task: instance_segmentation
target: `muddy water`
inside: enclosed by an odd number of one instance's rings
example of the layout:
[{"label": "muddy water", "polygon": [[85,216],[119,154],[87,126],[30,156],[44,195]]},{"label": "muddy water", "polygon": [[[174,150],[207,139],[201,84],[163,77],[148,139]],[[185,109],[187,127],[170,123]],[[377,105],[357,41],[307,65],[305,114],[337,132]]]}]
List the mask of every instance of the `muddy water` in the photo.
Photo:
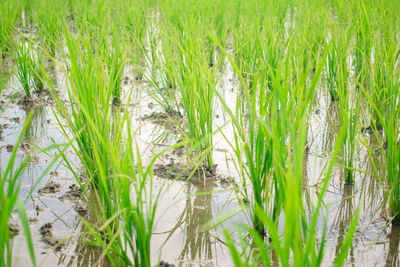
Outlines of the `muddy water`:
[{"label": "muddy water", "polygon": [[[223,243],[222,226],[234,231],[234,223],[246,223],[246,216],[235,213],[237,206],[235,193],[230,184],[218,179],[212,181],[198,182],[171,181],[160,175],[154,181],[156,190],[165,189],[160,199],[152,244],[152,259],[154,264],[159,259],[180,266],[231,266],[229,254]],[[356,185],[349,186],[343,184],[343,169],[339,167],[335,168],[325,201],[328,205],[327,246],[324,265],[333,262],[357,208],[361,209],[357,230],[347,261],[348,266],[394,266],[399,264],[399,229],[394,227],[386,227],[387,212],[383,205],[385,197],[384,184],[374,173],[383,174],[376,161],[380,159],[379,153],[374,154],[376,171],[365,148],[359,147],[356,167],[365,172],[356,174]],[[96,248],[86,246],[82,241],[79,234],[85,231],[78,214],[90,221],[93,215],[90,209],[83,213],[87,207],[85,201],[63,197],[75,182],[74,175],[61,163],[53,166],[49,173],[39,182],[31,197],[26,200],[26,206],[31,223],[36,256],[39,266],[108,266],[107,261],[99,261],[102,252]],[[33,112],[32,120],[23,138],[23,143],[43,147],[56,143],[62,143],[66,141],[60,131],[51,102],[47,103],[49,96],[39,96],[41,103],[29,110],[18,104],[18,97],[0,114],[0,122],[3,128],[0,144],[0,153],[1,163],[4,167],[11,155],[6,146],[15,144],[29,111]],[[323,85],[317,92],[308,132],[309,152],[304,155],[305,197],[309,204],[317,199],[316,185],[334,145],[335,136],[339,129],[338,106],[330,103]],[[133,126],[139,127],[137,139],[143,155],[151,156],[155,149],[159,151],[170,145],[175,144],[178,139],[169,134],[171,129],[140,119],[145,115],[160,111],[152,100],[146,96],[146,82],[138,82],[132,77],[127,75],[124,91],[128,92],[133,89],[132,103],[126,107],[132,115]],[[31,189],[58,151],[50,150],[49,155],[37,154],[24,173],[21,186],[21,199],[25,199]],[[237,181],[238,177],[234,168],[229,146],[221,134],[216,133],[214,140],[214,158],[218,166],[217,171],[220,177],[232,177]],[[222,76],[219,86],[230,107],[234,109],[237,88],[238,84],[229,66]],[[21,234],[13,238],[15,266],[25,266],[31,264],[22,234]],[[52,223],[52,238],[64,242],[64,246],[59,250],[53,250],[51,245],[40,233],[40,228],[47,223]],[[215,113],[215,126],[222,127],[228,138],[232,138],[230,126],[224,126],[228,119],[218,104]],[[65,90],[65,83],[62,73],[56,71],[55,67],[49,64],[53,74],[51,78],[62,94]],[[222,225],[207,231],[207,225],[215,223],[221,214],[235,214],[235,215]],[[18,86],[13,78],[0,99],[8,101]],[[160,160],[160,164],[167,164],[174,160],[182,159],[175,150],[164,155]],[[38,189],[44,187],[50,180],[59,185],[50,192],[39,193]],[[373,148],[378,147],[373,135],[364,133],[361,137]],[[75,154],[69,150],[66,154],[76,162],[76,169],[81,168]],[[28,151],[20,148],[17,161],[21,162]],[[15,214],[13,219],[18,222]],[[320,229],[323,220],[321,216]]]}]

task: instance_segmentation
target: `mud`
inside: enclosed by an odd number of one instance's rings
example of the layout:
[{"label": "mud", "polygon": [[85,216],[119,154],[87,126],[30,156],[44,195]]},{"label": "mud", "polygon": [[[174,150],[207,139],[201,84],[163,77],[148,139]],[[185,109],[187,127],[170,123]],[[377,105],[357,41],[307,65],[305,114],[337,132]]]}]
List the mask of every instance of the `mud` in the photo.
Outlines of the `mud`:
[{"label": "mud", "polygon": [[51,181],[49,183],[42,188],[38,190],[38,193],[41,194],[53,194],[59,192],[61,189],[61,185],[58,183]]},{"label": "mud", "polygon": [[57,251],[61,250],[64,245],[64,243],[56,238],[53,233],[53,226],[51,223],[47,223],[40,227],[40,233],[42,237],[43,242],[52,247]]},{"label": "mud", "polygon": [[[173,110],[172,111],[166,112],[152,112],[151,114],[142,116],[140,119],[143,121],[147,121],[157,125],[159,125],[171,131],[175,134],[179,134],[182,130],[182,125],[186,124],[185,123],[185,120],[180,112]],[[153,103],[149,103],[148,107],[151,109],[155,108]]]},{"label": "mud", "polygon": [[9,223],[9,226],[10,236],[13,237],[16,235],[18,235],[21,231],[21,227],[19,225],[15,224]]},{"label": "mud", "polygon": [[58,198],[62,201],[78,201],[81,199],[82,193],[82,189],[76,185],[74,184],[69,186],[69,190]]},{"label": "mud", "polygon": [[175,267],[175,265],[164,261],[162,260],[161,260],[158,266],[161,267]]}]

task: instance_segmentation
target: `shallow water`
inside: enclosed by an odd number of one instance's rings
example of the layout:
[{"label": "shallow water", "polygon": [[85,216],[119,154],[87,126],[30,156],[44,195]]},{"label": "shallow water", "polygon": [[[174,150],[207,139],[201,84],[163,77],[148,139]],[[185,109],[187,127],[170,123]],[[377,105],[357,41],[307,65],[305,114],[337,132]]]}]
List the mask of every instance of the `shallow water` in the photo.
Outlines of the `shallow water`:
[{"label": "shallow water", "polygon": [[[220,181],[200,183],[167,180],[163,177],[154,177],[155,190],[166,189],[159,202],[156,223],[152,240],[152,263],[160,259],[179,266],[231,266],[230,256],[223,242],[222,227],[234,231],[236,223],[246,223],[247,219],[244,214],[237,214],[221,225],[207,232],[206,226],[222,214],[234,213],[238,206],[233,186]],[[350,266],[394,266],[399,264],[399,227],[386,227],[387,211],[383,205],[385,184],[374,175],[375,171],[365,148],[360,146],[355,166],[365,172],[356,174],[356,183],[350,186],[343,183],[343,168],[335,167],[325,201],[327,205],[327,239],[324,265],[333,262],[349,225],[357,208],[361,209],[357,230],[346,264]],[[26,202],[28,217],[32,219],[31,226],[38,266],[108,266],[105,260],[99,262],[101,251],[96,248],[86,246],[79,241],[79,235],[84,229],[75,207],[87,204],[81,201],[67,201],[58,199],[76,182],[72,173],[62,164],[56,164],[40,182],[30,198]],[[336,105],[329,102],[324,85],[316,93],[312,116],[310,117],[308,134],[309,152],[304,155],[305,203],[315,203],[317,196],[316,185],[333,148],[335,136],[339,128]],[[132,103],[126,107],[132,115],[133,128],[139,127],[137,138],[145,163],[155,150],[160,151],[166,147],[176,143],[177,138],[170,135],[170,129],[141,119],[144,115],[148,115],[155,111],[159,111],[153,100],[146,95],[147,82],[138,82],[128,75],[129,82],[123,87],[125,94],[133,89]],[[44,148],[52,144],[66,142],[65,138],[60,132],[53,105],[43,103],[31,109],[33,116],[22,142]],[[7,163],[10,155],[6,148],[10,144],[15,144],[29,110],[25,110],[13,101],[0,116],[0,124],[4,125],[0,143],[1,150],[0,155],[2,167]],[[222,177],[233,177],[238,182],[238,176],[234,168],[230,146],[218,132],[214,138],[214,159],[218,165],[217,172]],[[53,158],[39,153],[28,166],[22,178],[20,197],[25,199],[33,185]],[[219,85],[230,107],[234,109],[238,83],[228,65]],[[66,240],[66,245],[60,251],[56,251],[46,244],[39,232],[40,227],[49,222],[53,223],[54,237]],[[13,238],[15,267],[30,264],[24,238],[22,233]],[[50,179],[61,185],[58,192],[47,194],[38,193],[38,189],[43,187]],[[52,78],[61,94],[66,90],[63,75],[53,67]],[[228,119],[217,104],[215,114],[215,126],[223,127]],[[1,99],[9,100],[18,84],[12,78]],[[173,160],[180,160],[173,150],[161,158],[160,163],[167,164]],[[361,136],[372,147],[378,147],[373,136],[366,133]],[[80,168],[76,155],[70,150],[66,153],[76,164],[76,169]],[[229,139],[234,137],[228,124],[223,129]],[[19,150],[18,155],[19,163],[23,159],[26,151]],[[84,218],[90,221],[91,212],[90,208]],[[53,149],[48,153],[54,157],[57,151]],[[321,215],[319,226],[321,229],[323,220]],[[160,143],[159,136],[165,136]],[[379,153],[375,156],[379,159]]]}]

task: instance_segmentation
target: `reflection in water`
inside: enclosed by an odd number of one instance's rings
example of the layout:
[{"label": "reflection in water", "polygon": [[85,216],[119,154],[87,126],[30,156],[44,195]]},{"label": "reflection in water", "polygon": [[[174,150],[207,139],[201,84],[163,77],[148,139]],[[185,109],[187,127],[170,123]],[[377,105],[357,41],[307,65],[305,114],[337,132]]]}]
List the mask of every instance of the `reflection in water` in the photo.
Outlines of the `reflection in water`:
[{"label": "reflection in water", "polygon": [[[347,232],[346,230],[350,224],[354,214],[354,195],[353,197],[354,191],[354,185],[344,185],[342,195],[342,199],[339,205],[335,220],[332,226],[337,227],[338,231],[337,243],[335,251],[336,257],[339,255],[341,247],[345,238]],[[353,265],[355,261],[354,254],[354,246],[356,246],[356,239],[354,239],[352,243],[349,252],[350,260]]]},{"label": "reflection in water", "polygon": [[[211,203],[212,197],[212,193],[194,197],[193,204],[191,199],[187,197],[185,210],[186,212],[184,221],[186,224],[186,239],[179,258],[184,261],[193,261],[196,259],[206,259],[211,260],[212,258],[211,239],[209,231],[202,231],[200,228],[205,224],[212,219]],[[197,193],[207,192],[212,190],[212,186],[197,187]],[[191,190],[189,186],[187,190]]]},{"label": "reflection in water", "polygon": [[329,155],[330,153],[333,149],[334,143],[336,139],[336,136],[339,131],[340,122],[339,115],[338,103],[334,102],[330,102],[328,108],[327,107],[326,121],[323,132],[322,143],[322,151],[324,151],[326,155]]},{"label": "reflection in water", "polygon": [[[88,240],[88,231],[85,225],[80,221],[82,221],[77,215],[76,222],[77,228],[81,225],[80,233],[77,241],[72,240],[72,244],[76,244],[73,254],[66,265],[69,266],[100,266],[105,267],[112,266],[110,262],[106,256],[102,257],[103,251],[101,247],[93,246],[87,244]],[[97,225],[99,222],[99,213],[98,202],[96,199],[94,192],[90,201],[91,205],[86,214],[82,216],[83,220],[84,220],[93,225]],[[64,257],[60,261],[60,263],[64,262],[68,256],[64,254]],[[77,233],[78,229],[76,229],[75,233]]]},{"label": "reflection in water", "polygon": [[196,266],[208,266],[207,262],[210,262],[213,258],[212,239],[209,231],[204,231],[200,228],[213,219],[212,210],[212,197],[213,183],[206,183],[202,185],[195,185],[188,183],[186,187],[188,196],[192,195],[194,196],[186,198],[185,207],[177,222],[171,230],[165,242],[166,243],[171,236],[179,229],[183,229],[185,241],[184,242],[183,248],[179,256],[182,263],[178,266],[182,266],[186,262],[203,262],[205,263],[200,263]]},{"label": "reflection in water", "polygon": [[46,109],[44,106],[40,105],[41,106],[27,107],[29,106],[24,107],[24,110],[26,114],[27,117],[32,110],[32,117],[27,127],[26,131],[24,135],[24,140],[29,143],[31,144],[36,142],[38,138],[42,135],[45,127],[44,127],[46,120]]},{"label": "reflection in water", "polygon": [[57,65],[52,61],[54,60],[48,60],[45,65],[45,70],[48,78],[53,87],[56,89],[58,88],[57,70]]},{"label": "reflection in water", "polygon": [[385,264],[385,267],[389,267],[400,266],[399,248],[400,234],[400,227],[398,226],[392,226],[391,228],[391,232],[388,237],[390,241],[389,244],[389,248]]}]

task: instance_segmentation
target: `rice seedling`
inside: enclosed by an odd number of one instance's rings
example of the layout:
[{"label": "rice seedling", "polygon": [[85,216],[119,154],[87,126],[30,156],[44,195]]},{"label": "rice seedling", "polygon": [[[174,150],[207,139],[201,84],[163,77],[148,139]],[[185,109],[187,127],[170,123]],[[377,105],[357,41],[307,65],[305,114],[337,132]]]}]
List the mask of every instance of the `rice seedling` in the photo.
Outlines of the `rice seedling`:
[{"label": "rice seedling", "polygon": [[[273,266],[277,264],[284,266],[321,266],[324,256],[326,232],[326,213],[322,230],[322,234],[318,238],[317,222],[323,211],[323,201],[329,181],[330,181],[333,167],[347,129],[343,127],[336,142],[334,151],[321,186],[319,192],[318,201],[316,205],[312,207],[309,214],[305,211],[302,194],[302,189],[303,157],[305,141],[305,120],[303,119],[300,123],[295,135],[296,135],[295,143],[289,146],[293,148],[292,153],[289,153],[288,162],[284,171],[286,196],[283,200],[282,207],[284,214],[283,223],[280,224],[260,207],[256,205],[255,210],[256,213],[267,230],[270,237],[268,240],[258,232],[252,228],[244,227],[244,231],[252,238],[251,243],[247,240],[242,242],[241,246],[237,247],[229,232],[225,231],[225,236],[227,240],[231,255],[235,266]],[[342,266],[347,256],[356,228],[359,213],[358,209],[348,229],[345,237],[335,261],[335,266]],[[249,254],[246,250],[247,247],[257,248]]]},{"label": "rice seedling", "polygon": [[379,142],[380,149],[383,156],[384,165],[386,169],[386,173],[388,189],[387,188],[389,206],[391,210],[392,216],[391,220],[393,225],[400,225],[400,203],[399,199],[400,191],[399,177],[400,173],[400,142],[399,140],[400,136],[399,131],[400,127],[399,122],[399,102],[398,98],[399,86],[399,72],[396,67],[396,63],[400,55],[400,50],[396,40],[383,40],[380,48],[382,52],[383,62],[381,71],[384,78],[383,87],[377,87],[376,89],[383,92],[385,98],[383,102],[377,103],[373,97],[382,92],[376,92],[370,96],[365,90],[363,91],[375,113],[382,128],[384,133],[384,140],[378,133],[375,127],[375,135]]},{"label": "rice seedling", "polygon": [[115,28],[112,32],[112,37],[111,44],[107,44],[107,39],[108,39],[105,35],[105,46],[106,46],[105,50],[107,54],[105,57],[107,71],[109,76],[108,81],[113,84],[108,85],[113,90],[112,92],[113,102],[118,103],[121,97],[121,88],[122,76],[124,68],[125,62],[125,46]]},{"label": "rice seedling", "polygon": [[371,58],[373,45],[372,45],[374,37],[375,32],[374,25],[373,21],[370,22],[370,16],[373,14],[367,14],[373,10],[367,10],[363,1],[359,1],[363,8],[357,10],[356,23],[358,23],[356,32],[355,33],[354,61],[355,72],[356,78],[361,83],[362,87],[368,78],[369,73],[366,67]]},{"label": "rice seedling", "polygon": [[26,97],[31,98],[32,74],[31,67],[32,61],[32,57],[31,53],[30,44],[25,38],[23,38],[15,45],[16,47],[13,54],[15,62],[15,72],[18,79],[25,93]]},{"label": "rice seedling", "polygon": [[40,92],[44,90],[44,79],[42,74],[43,64],[43,60],[42,55],[40,49],[37,49],[36,54],[32,52],[33,58],[32,56],[31,66],[32,80],[33,86],[37,92]]},{"label": "rice seedling", "polygon": [[199,152],[204,152],[208,169],[214,165],[212,156],[213,114],[214,109],[213,98],[216,85],[216,78],[214,73],[208,65],[204,51],[198,41],[188,36],[182,44],[176,44],[178,47],[178,60],[175,61],[175,77],[177,86],[180,91],[181,101],[184,107],[186,117],[188,121],[188,126],[189,138],[193,140],[196,145],[195,150]]},{"label": "rice seedling", "polygon": [[[113,86],[115,86],[114,80],[110,80],[102,78],[106,72],[106,68],[103,62],[105,55],[97,48],[92,46],[90,38],[82,38],[74,40],[69,32],[65,29],[66,40],[70,62],[66,62],[69,72],[65,71],[69,84],[69,100],[75,104],[71,107],[72,113],[72,118],[53,89],[53,95],[56,101],[59,112],[66,121],[69,129],[78,135],[76,140],[77,144],[77,151],[88,175],[96,185],[102,184],[106,188],[109,181],[105,180],[97,180],[99,172],[96,166],[96,160],[102,162],[104,167],[103,171],[108,172],[109,161],[107,154],[101,152],[106,145],[98,139],[98,135],[88,128],[88,122],[93,120],[104,137],[111,137],[111,126],[112,110],[111,106]],[[109,76],[110,79],[114,79],[113,77]]]},{"label": "rice seedling", "polygon": [[[326,66],[326,77],[328,89],[331,101],[339,101],[339,94],[345,95],[348,89],[350,70],[349,70],[347,62],[349,54],[349,47],[351,39],[351,29],[338,29],[336,28],[330,41],[332,43],[331,48],[328,55]],[[342,34],[343,30],[347,34]],[[344,90],[340,93],[339,90]]]},{"label": "rice seedling", "polygon": [[[345,175],[344,179],[346,184],[354,184],[354,165],[355,155],[357,152],[357,135],[359,131],[360,109],[360,102],[356,88],[352,88],[350,81],[350,71],[346,62],[342,62],[337,68],[338,69],[337,80],[337,85],[340,115],[342,127],[346,127],[347,131],[345,136],[344,145],[344,152],[343,157],[345,165]],[[346,57],[344,53],[343,57]]]},{"label": "rice seedling", "polygon": [[167,39],[163,39],[163,44],[162,49],[163,53],[162,57],[157,57],[154,63],[153,62],[154,71],[152,70],[144,76],[151,85],[149,92],[150,96],[162,107],[167,114],[171,114],[176,110],[180,115],[180,109],[177,97],[176,96],[176,89],[174,74],[174,65],[173,61],[167,59],[173,59],[174,52],[171,44],[165,44],[169,43]]},{"label": "rice seedling", "polygon": [[47,2],[49,1],[38,1],[36,9],[37,10],[36,15],[34,19],[35,24],[38,30],[38,34],[43,42],[43,47],[48,51],[50,55],[54,56],[56,51],[57,44],[57,40],[59,40],[62,33],[63,10],[64,8],[63,2],[57,1]]},{"label": "rice seedling", "polygon": [[[278,219],[284,202],[286,185],[284,172],[287,159],[290,153],[287,142],[294,140],[299,121],[305,115],[312,96],[319,79],[322,68],[322,62],[318,63],[314,77],[308,86],[307,80],[309,76],[310,68],[305,72],[297,74],[296,83],[292,82],[291,64],[297,64],[296,59],[291,57],[294,53],[296,47],[293,42],[289,42],[287,47],[279,49],[288,50],[282,60],[275,65],[266,63],[264,68],[255,73],[254,83],[251,90],[247,86],[241,74],[240,68],[235,64],[229,55],[227,56],[241,80],[244,89],[243,98],[239,93],[236,116],[227,106],[221,96],[219,97],[231,117],[235,140],[231,145],[237,160],[236,166],[241,176],[243,187],[243,198],[255,204],[250,210],[254,230],[262,236],[265,236],[265,225],[254,207],[258,207],[274,220]],[[249,108],[250,114],[244,114],[238,109],[242,100]],[[251,191],[247,184],[247,178],[251,183]],[[293,94],[298,96],[297,98],[289,97]],[[271,47],[275,48],[275,43],[271,43]],[[258,54],[268,54],[263,51]],[[244,127],[247,119],[247,128]]]},{"label": "rice seedling", "polygon": [[[69,153],[60,152],[66,166],[76,179],[92,209],[90,219],[81,218],[85,228],[78,239],[95,247],[100,254],[98,264],[103,260],[115,266],[149,266],[159,263],[160,257],[151,243],[156,238],[159,245],[162,234],[154,236],[160,190],[169,190],[153,179],[154,162],[163,153],[148,155],[166,145],[169,150],[186,144],[186,155],[193,166],[215,170],[215,163],[222,164],[221,151],[225,151],[225,162],[215,179],[223,185],[222,173],[226,169],[239,186],[234,185],[241,219],[247,219],[247,225],[239,228],[239,236],[227,232],[226,241],[236,266],[274,266],[319,266],[325,264],[327,250],[337,258],[328,258],[334,266],[344,265],[349,250],[362,245],[351,242],[356,228],[359,212],[354,213],[354,220],[340,226],[339,233],[332,232],[336,245],[325,241],[333,221],[329,219],[332,181],[337,173],[332,171],[338,156],[343,158],[344,179],[346,184],[355,183],[355,171],[366,172],[360,158],[359,141],[367,146],[369,155],[382,154],[387,200],[393,225],[400,225],[399,178],[399,60],[397,3],[393,0],[371,2],[359,0],[303,1],[145,0],[48,1],[7,0],[0,3],[0,48],[6,67],[12,69],[27,98],[49,86],[56,105],[57,126],[48,121],[50,131],[58,128],[72,144],[71,154],[77,157],[82,169],[77,168]],[[132,128],[143,118],[141,100],[131,98],[145,96],[145,105],[149,95],[154,99],[147,108],[183,117],[178,134],[167,131],[162,136],[185,139],[177,145],[160,144],[158,139],[147,142],[149,149],[143,152],[142,127]],[[209,232],[195,233],[203,247],[191,247],[189,239],[181,240],[184,247],[175,259],[198,261],[191,254],[213,255],[210,264],[219,260],[220,254],[209,253],[213,237]],[[203,223],[214,218],[214,194],[210,195],[201,218],[187,218],[187,230],[192,222]],[[378,142],[379,152],[368,146],[362,137],[372,133]],[[372,197],[384,195],[379,183],[369,190]],[[137,81],[125,93],[120,84],[129,82],[132,75]],[[362,224],[381,231],[380,224],[371,224],[363,213]],[[8,75],[0,74],[0,90],[6,86]],[[182,152],[173,150],[165,160],[177,161],[174,156]],[[216,131],[226,138],[217,144],[213,135]],[[11,255],[11,247],[4,244],[3,255]],[[48,56],[55,64],[48,67],[44,56]],[[7,52],[13,57],[12,67],[8,66]],[[214,182],[210,179],[203,181],[212,190]],[[48,98],[45,94],[36,94],[38,101]],[[378,169],[374,160],[374,175],[381,176]],[[11,119],[12,127],[20,120],[15,117]],[[221,114],[215,96],[223,105]],[[370,127],[361,127],[369,118]],[[236,94],[236,100],[224,97]],[[185,197],[185,189],[176,196]],[[365,103],[367,112],[367,120],[363,113]],[[146,130],[154,124],[145,122]],[[9,108],[1,102],[1,109]],[[360,256],[349,263],[357,263]],[[221,121],[224,127],[216,129]],[[12,45],[16,34],[19,39]],[[4,138],[9,131],[3,130]]]},{"label": "rice seedling", "polygon": [[[126,266],[151,266],[151,258],[150,247],[159,193],[153,191],[152,166],[156,157],[152,159],[152,163],[147,167],[142,166],[141,156],[139,150],[134,148],[133,134],[128,122],[128,132],[125,138],[124,143],[128,146],[122,151],[113,150],[112,158],[113,170],[114,174],[111,178],[113,179],[113,195],[116,197],[114,205],[116,205],[120,216],[113,221],[114,224],[120,224],[120,230],[115,232],[116,241],[113,245],[105,244],[112,253],[111,261],[118,254]],[[98,235],[96,229],[94,233]]]},{"label": "rice seedling", "polygon": [[141,78],[143,74],[143,70],[142,66],[143,62],[142,60],[144,52],[146,35],[146,30],[148,26],[148,19],[147,19],[149,3],[146,3],[146,1],[139,1],[135,0],[133,1],[122,1],[120,7],[124,9],[123,15],[121,18],[120,24],[124,26],[126,30],[128,40],[130,40],[130,50],[131,59],[130,61],[135,68],[135,74],[137,78]]},{"label": "rice seedling", "polygon": [[[121,109],[113,113],[111,107],[114,86],[113,77],[105,75],[106,67],[102,65],[108,55],[104,53],[104,48],[94,47],[88,39],[72,40],[70,33],[66,30],[66,36],[70,62],[69,70],[66,74],[69,81],[69,94],[72,104],[72,118],[69,117],[67,111],[53,90],[59,111],[67,123],[68,130],[72,131],[76,136],[77,146],[73,148],[80,154],[80,159],[94,188],[90,193],[84,186],[82,190],[87,191],[87,195],[93,195],[96,219],[94,224],[84,220],[90,238],[88,243],[100,247],[104,250],[101,257],[107,256],[110,262],[116,265],[124,264],[130,266],[150,266],[150,243],[157,199],[151,190],[152,176],[152,165],[146,168],[142,165],[139,151],[134,148],[134,142],[127,111],[120,117]],[[63,131],[67,134],[67,128],[62,126]],[[88,52],[82,52],[81,47]],[[150,182],[150,192],[147,186]],[[126,129],[128,134],[123,134]]]},{"label": "rice seedling", "polygon": [[33,265],[36,266],[33,244],[30,232],[29,222],[23,202],[19,200],[20,180],[26,166],[30,162],[30,157],[26,157],[19,166],[16,166],[16,156],[17,150],[22,140],[24,132],[25,132],[31,116],[29,116],[13,150],[9,161],[4,169],[0,169],[0,226],[2,230],[0,234],[0,252],[2,256],[0,258],[0,266],[12,266],[12,238],[15,234],[9,225],[9,221],[15,208],[18,210],[19,218],[23,227],[25,234],[31,259]]},{"label": "rice seedling", "polygon": [[347,128],[347,132],[345,137],[344,146],[345,177],[344,178],[346,184],[354,184],[354,164],[355,158],[357,151],[357,135],[360,129],[359,121],[360,117],[360,101],[358,95],[357,96],[353,90],[353,93],[348,93],[346,98],[342,101],[346,102],[345,107],[341,106],[341,115],[342,125]]},{"label": "rice seedling", "polygon": [[12,43],[13,34],[19,17],[19,12],[20,10],[16,2],[12,1],[5,1],[0,4],[0,53],[3,58],[3,53],[8,52]]},{"label": "rice seedling", "polygon": [[[99,115],[104,115],[100,109],[92,110],[93,114],[89,113],[91,106],[77,95],[76,88],[72,88],[70,92],[76,106],[74,117],[85,122],[85,132],[90,138],[87,144],[83,144],[84,136],[80,128],[72,128],[73,124],[67,126],[77,134],[78,148],[82,154],[81,160],[95,188],[92,192],[88,191],[88,195],[93,194],[94,207],[97,207],[95,224],[84,220],[90,238],[87,243],[103,248],[102,257],[107,256],[110,262],[115,265],[140,266],[150,266],[150,244],[157,200],[157,196],[152,193],[152,165],[145,168],[142,164],[140,152],[134,148],[134,142],[127,111],[121,118],[119,109],[114,116],[108,115],[110,119],[107,124],[100,124],[97,120]],[[76,62],[72,61],[74,68],[70,68],[72,77],[76,75],[85,75],[82,69],[77,66],[82,54],[77,54]],[[102,88],[107,95],[104,99],[96,98],[100,103],[106,99],[109,106],[111,102],[111,88]],[[76,44],[70,43],[70,51],[73,52]],[[106,84],[105,80],[97,80],[100,84]],[[57,105],[63,105],[59,101]],[[124,129],[128,131],[124,135]]]}]

